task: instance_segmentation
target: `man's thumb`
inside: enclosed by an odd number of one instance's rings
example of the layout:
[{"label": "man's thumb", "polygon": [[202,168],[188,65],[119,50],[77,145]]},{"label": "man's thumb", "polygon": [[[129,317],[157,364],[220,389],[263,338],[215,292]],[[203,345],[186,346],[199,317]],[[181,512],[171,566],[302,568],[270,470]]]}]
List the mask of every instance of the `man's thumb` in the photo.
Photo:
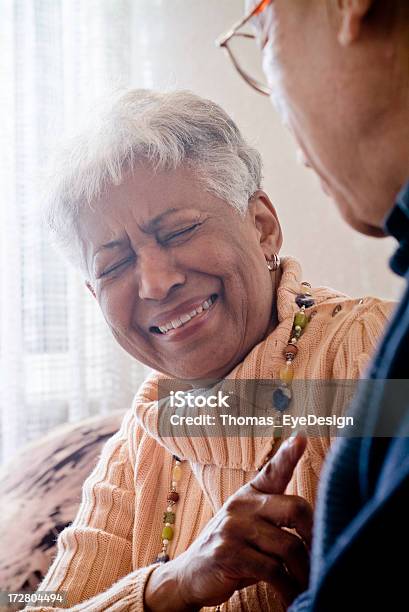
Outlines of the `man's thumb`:
[{"label": "man's thumb", "polygon": [[295,436],[290,438],[282,445],[274,456],[255,477],[250,483],[253,488],[262,493],[275,494],[283,494],[287,486],[290,481],[294,470],[306,447],[307,441],[305,434],[299,433]]}]

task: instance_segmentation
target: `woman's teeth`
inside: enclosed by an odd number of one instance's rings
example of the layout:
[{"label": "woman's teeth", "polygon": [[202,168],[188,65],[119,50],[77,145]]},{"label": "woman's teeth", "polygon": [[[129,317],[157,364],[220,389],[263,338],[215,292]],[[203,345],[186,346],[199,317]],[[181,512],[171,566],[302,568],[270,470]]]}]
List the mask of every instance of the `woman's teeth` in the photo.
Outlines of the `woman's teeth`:
[{"label": "woman's teeth", "polygon": [[209,309],[211,305],[215,302],[217,295],[212,295],[200,305],[195,309],[188,313],[182,315],[178,318],[171,321],[162,326],[157,327],[162,334],[165,334],[172,329],[179,328],[187,323],[196,316],[201,313],[205,310]]}]

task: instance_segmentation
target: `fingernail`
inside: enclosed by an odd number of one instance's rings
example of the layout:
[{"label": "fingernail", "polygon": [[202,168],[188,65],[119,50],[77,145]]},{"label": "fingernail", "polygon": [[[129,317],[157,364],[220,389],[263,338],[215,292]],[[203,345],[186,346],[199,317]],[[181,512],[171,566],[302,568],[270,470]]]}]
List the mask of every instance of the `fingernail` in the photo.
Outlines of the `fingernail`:
[{"label": "fingernail", "polygon": [[301,429],[297,430],[294,430],[291,434],[287,441],[289,446],[293,445],[299,437],[305,435],[304,431]]},{"label": "fingernail", "polygon": [[294,443],[296,439],[296,434],[295,436],[293,432],[290,437],[286,439],[284,443],[282,444],[281,448],[284,449],[290,448]]}]

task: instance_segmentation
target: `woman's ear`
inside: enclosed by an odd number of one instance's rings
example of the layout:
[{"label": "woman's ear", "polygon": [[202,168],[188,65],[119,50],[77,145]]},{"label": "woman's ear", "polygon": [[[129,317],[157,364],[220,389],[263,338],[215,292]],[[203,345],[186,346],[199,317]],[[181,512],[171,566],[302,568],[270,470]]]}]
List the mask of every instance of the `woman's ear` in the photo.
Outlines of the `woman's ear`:
[{"label": "woman's ear", "polygon": [[279,253],[282,245],[282,233],[281,228],[276,211],[267,194],[261,190],[257,190],[253,195],[249,203],[249,213],[256,229],[258,233],[260,245],[268,261],[272,258],[273,253]]},{"label": "woman's ear", "polygon": [[96,294],[90,282],[89,281],[85,281],[85,284],[87,288],[93,296],[95,298],[96,298]]}]

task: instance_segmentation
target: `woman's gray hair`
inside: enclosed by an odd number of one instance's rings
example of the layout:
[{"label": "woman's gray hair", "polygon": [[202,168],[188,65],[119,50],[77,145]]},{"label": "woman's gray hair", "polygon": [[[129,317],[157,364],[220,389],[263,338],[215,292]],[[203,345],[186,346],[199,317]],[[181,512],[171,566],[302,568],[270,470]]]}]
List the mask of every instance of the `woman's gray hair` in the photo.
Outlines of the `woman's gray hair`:
[{"label": "woman's gray hair", "polygon": [[260,154],[245,141],[235,123],[220,106],[188,91],[177,91],[162,93],[141,89],[118,94],[102,112],[98,112],[84,131],[67,142],[56,157],[52,172],[48,178],[44,210],[45,222],[51,232],[52,240],[74,264],[79,254],[73,253],[73,237],[81,208],[85,205],[97,206],[98,199],[109,185],[119,185],[123,179],[124,173],[139,163],[148,163],[155,171],[176,169],[183,164],[193,168],[205,189],[228,203],[244,216],[250,196],[261,186],[262,166]]}]

